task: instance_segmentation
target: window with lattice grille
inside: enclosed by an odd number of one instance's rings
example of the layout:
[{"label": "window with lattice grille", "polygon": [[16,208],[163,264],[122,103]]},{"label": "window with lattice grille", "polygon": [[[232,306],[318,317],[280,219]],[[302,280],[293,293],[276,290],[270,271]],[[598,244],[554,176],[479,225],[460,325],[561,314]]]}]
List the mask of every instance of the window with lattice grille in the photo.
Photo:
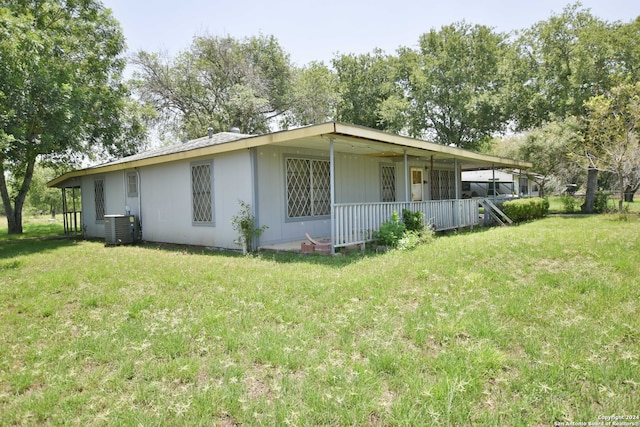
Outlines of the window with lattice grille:
[{"label": "window with lattice grille", "polygon": [[213,224],[213,208],[212,185],[212,163],[200,163],[191,165],[192,204],[192,221],[196,224]]},{"label": "window with lattice grille", "polygon": [[382,202],[396,202],[396,185],[395,166],[389,165],[381,165],[381,196]]},{"label": "window with lattice grille", "polygon": [[446,200],[455,198],[455,172],[452,170],[434,170],[432,176],[431,190],[432,192],[432,200]]},{"label": "window with lattice grille", "polygon": [[330,177],[330,162],[325,160],[306,159],[294,158],[286,158],[286,165],[287,212],[288,218],[298,218],[330,215],[331,210]]},{"label": "window with lattice grille", "polygon": [[105,204],[104,183],[104,179],[94,180],[95,212],[97,222],[98,221],[103,221],[105,214]]},{"label": "window with lattice grille", "polygon": [[138,197],[138,185],[137,178],[136,174],[128,174],[127,177],[127,187],[128,197],[132,198],[134,197]]}]

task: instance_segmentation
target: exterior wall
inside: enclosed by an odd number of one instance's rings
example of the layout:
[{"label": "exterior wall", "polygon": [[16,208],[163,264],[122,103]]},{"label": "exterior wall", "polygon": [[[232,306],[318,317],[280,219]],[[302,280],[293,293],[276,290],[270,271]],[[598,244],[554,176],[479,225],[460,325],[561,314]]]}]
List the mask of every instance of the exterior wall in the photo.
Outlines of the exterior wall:
[{"label": "exterior wall", "polygon": [[[330,236],[331,230],[330,217],[299,219],[287,219],[286,193],[285,158],[292,157],[329,160],[329,147],[327,142],[327,150],[310,150],[299,148],[271,146],[264,146],[257,149],[255,154],[257,166],[256,187],[256,203],[258,226],[267,225],[268,229],[260,236],[260,244],[265,245],[305,239],[305,232],[317,238]],[[405,182],[411,185],[408,174],[405,180],[404,158],[369,157],[335,152],[335,191],[336,203],[376,203],[382,201],[381,172],[381,165],[395,165],[396,201],[406,201],[411,198],[411,192],[406,190]],[[422,169],[424,182],[422,190],[425,201],[430,199],[429,173],[427,161],[410,160],[407,169],[416,168]]]},{"label": "exterior wall", "polygon": [[105,215],[114,214],[125,214],[125,192],[123,184],[123,174],[121,172],[82,177],[81,183],[82,205],[82,214],[83,228],[87,237],[104,238],[105,236],[104,220],[96,220],[96,210],[94,184],[95,181],[101,179],[104,181],[104,211]]},{"label": "exterior wall", "polygon": [[231,226],[231,219],[240,210],[238,199],[251,203],[253,198],[251,177],[252,171],[249,150],[198,160],[199,161],[213,161],[213,225],[192,224],[191,165],[197,161],[179,161],[137,169],[139,197],[128,197],[127,188],[127,173],[137,172],[133,170],[115,172],[103,175],[83,177],[82,185],[84,221],[87,226],[87,236],[100,238],[104,236],[104,222],[95,221],[95,211],[93,183],[96,177],[105,177],[105,214],[125,214],[128,206],[130,213],[140,217],[142,229],[142,238],[147,241],[199,245],[236,249],[240,248],[233,242],[238,236]]},{"label": "exterior wall", "polygon": [[[148,241],[208,246],[238,249],[234,241],[239,235],[231,226],[231,218],[239,212],[238,199],[250,203],[255,210],[258,227],[266,225],[267,229],[260,238],[259,244],[264,245],[304,239],[306,233],[318,238],[330,236],[331,222],[329,216],[300,219],[287,219],[285,159],[291,157],[329,160],[328,143],[327,150],[314,150],[295,147],[267,146],[225,154],[203,159],[178,161],[82,178],[83,219],[88,237],[104,238],[104,221],[95,221],[94,180],[101,177],[105,183],[105,214],[133,214],[140,218],[143,239]],[[429,161],[409,160],[406,171],[403,157],[360,156],[337,152],[335,156],[335,181],[336,203],[377,203],[382,201],[381,165],[395,166],[395,202],[411,201],[411,168],[419,168],[423,173],[422,193],[424,202],[431,199]],[[191,165],[200,161],[212,161],[214,220],[213,225],[199,225],[192,222]],[[138,196],[130,197],[128,190],[128,176],[137,177]]]},{"label": "exterior wall", "polygon": [[257,173],[255,183],[256,187],[255,191],[257,195],[256,204],[256,218],[259,226],[269,226],[260,237],[260,244],[264,245],[305,239],[305,232],[315,237],[328,237],[330,233],[330,218],[313,218],[302,220],[287,220],[286,196],[285,191],[285,157],[296,157],[329,160],[328,151],[320,151],[272,146],[263,146],[256,150]]}]

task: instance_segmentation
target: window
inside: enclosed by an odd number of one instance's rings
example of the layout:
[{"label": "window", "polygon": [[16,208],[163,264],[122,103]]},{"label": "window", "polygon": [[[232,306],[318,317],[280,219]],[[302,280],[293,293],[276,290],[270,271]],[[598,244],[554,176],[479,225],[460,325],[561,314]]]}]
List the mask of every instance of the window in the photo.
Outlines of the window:
[{"label": "window", "polygon": [[381,167],[381,198],[382,202],[396,202],[396,185],[395,166],[383,165]]},{"label": "window", "polygon": [[452,170],[439,170],[437,169],[432,171],[431,196],[432,194],[431,200],[440,200],[455,199],[456,195],[455,188],[455,172]]},{"label": "window", "polygon": [[213,224],[213,208],[212,185],[212,162],[192,164],[191,169],[192,201],[192,220],[194,224]]},{"label": "window", "polygon": [[94,181],[94,185],[95,215],[96,221],[103,221],[105,214],[105,204],[104,183],[104,179],[99,179]]},{"label": "window", "polygon": [[137,178],[136,174],[132,173],[131,173],[127,175],[127,189],[128,197],[132,198],[137,197],[138,197],[138,185]]},{"label": "window", "polygon": [[293,158],[286,158],[286,165],[287,218],[298,218],[322,216],[330,215],[331,206],[330,197],[330,162],[325,160],[320,160]]}]

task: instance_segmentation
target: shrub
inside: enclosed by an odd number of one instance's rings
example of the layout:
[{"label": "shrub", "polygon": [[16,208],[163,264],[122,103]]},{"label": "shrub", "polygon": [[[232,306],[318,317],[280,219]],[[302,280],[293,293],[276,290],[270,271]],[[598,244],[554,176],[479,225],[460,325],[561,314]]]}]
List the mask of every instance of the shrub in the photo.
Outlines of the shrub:
[{"label": "shrub", "polygon": [[254,239],[258,238],[269,226],[264,225],[260,228],[256,228],[255,221],[250,204],[249,204],[239,199],[239,202],[241,209],[238,214],[233,216],[231,220],[232,228],[239,232],[239,237],[235,241],[235,243],[242,247],[243,253],[252,252]]},{"label": "shrub", "polygon": [[406,231],[412,231],[421,232],[424,227],[424,220],[423,213],[420,211],[414,212],[403,208],[402,213],[402,220],[406,227]]},{"label": "shrub", "polygon": [[403,236],[406,230],[405,224],[401,221],[400,217],[396,211],[394,211],[389,220],[382,223],[378,231],[375,231],[373,237],[378,244],[384,246],[397,247],[400,240]]},{"label": "shrub", "polygon": [[375,241],[378,245],[391,247],[403,250],[413,249],[420,244],[424,244],[433,240],[434,234],[433,230],[429,227],[425,227],[422,212],[414,212],[403,209],[403,218],[401,219],[397,212],[394,211],[389,220],[382,223],[379,230],[374,232],[374,237]]},{"label": "shrub", "polygon": [[594,204],[594,213],[603,213],[607,211],[607,207],[609,198],[610,197],[610,193],[603,191],[597,191],[595,195]]},{"label": "shrub", "polygon": [[549,207],[549,203],[547,199],[539,198],[529,198],[527,199],[521,199],[508,201],[503,204],[503,211],[513,222],[521,222],[544,217],[548,214]]},{"label": "shrub", "polygon": [[571,195],[564,195],[566,196],[562,196],[561,200],[564,208],[564,212],[567,213],[573,213],[579,210],[579,203],[577,199]]}]

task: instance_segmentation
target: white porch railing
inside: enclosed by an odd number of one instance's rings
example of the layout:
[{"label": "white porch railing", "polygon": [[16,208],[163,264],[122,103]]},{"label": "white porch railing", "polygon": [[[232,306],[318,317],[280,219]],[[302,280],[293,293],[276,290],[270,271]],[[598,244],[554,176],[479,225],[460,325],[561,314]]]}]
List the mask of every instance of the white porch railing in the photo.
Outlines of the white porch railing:
[{"label": "white porch railing", "polygon": [[414,212],[423,211],[425,222],[431,224],[436,231],[479,225],[479,209],[478,200],[470,199],[458,199],[456,200],[448,200],[412,202],[366,203],[343,203],[335,205],[335,233],[334,237],[335,247],[340,247],[364,243],[373,240],[373,230],[378,230],[381,224],[389,219],[395,210],[401,216],[403,208]]}]

